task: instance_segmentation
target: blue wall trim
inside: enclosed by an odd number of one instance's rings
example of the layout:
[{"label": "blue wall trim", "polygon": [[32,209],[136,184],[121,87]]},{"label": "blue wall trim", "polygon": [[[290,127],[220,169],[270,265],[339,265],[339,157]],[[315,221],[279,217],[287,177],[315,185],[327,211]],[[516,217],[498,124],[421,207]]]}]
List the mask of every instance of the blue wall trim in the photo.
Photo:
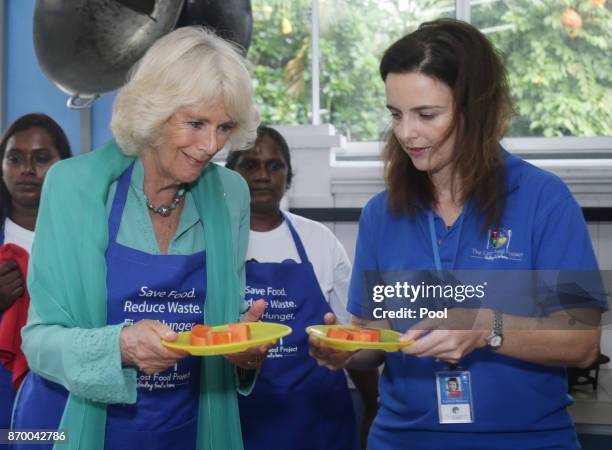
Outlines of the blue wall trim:
[{"label": "blue wall trim", "polygon": [[[1,124],[3,129],[21,115],[32,112],[43,112],[55,119],[66,132],[75,154],[87,149],[79,149],[80,118],[78,111],[67,109],[66,104],[68,97],[47,79],[38,64],[33,46],[33,16],[35,0],[6,1],[4,30],[5,40],[5,72],[3,104],[5,122]],[[115,93],[97,99],[92,108],[91,139],[94,148],[102,144],[112,137],[109,125],[113,100]]]}]

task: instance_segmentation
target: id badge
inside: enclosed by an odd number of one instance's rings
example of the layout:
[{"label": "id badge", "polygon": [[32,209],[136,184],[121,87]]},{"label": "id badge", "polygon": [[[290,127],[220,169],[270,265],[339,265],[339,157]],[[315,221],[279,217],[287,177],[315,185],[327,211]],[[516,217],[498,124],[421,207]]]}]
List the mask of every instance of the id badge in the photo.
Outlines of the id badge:
[{"label": "id badge", "polygon": [[438,405],[439,421],[441,424],[464,423],[471,423],[474,421],[472,399],[470,371],[455,370],[457,371],[446,371],[436,372],[437,400]]}]

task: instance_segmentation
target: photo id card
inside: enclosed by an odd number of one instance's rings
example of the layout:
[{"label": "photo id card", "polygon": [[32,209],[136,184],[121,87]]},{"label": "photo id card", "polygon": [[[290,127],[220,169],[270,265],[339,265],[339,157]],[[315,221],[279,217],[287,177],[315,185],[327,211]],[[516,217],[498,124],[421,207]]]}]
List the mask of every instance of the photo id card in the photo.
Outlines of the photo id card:
[{"label": "photo id card", "polygon": [[438,403],[439,421],[441,424],[464,423],[470,423],[474,422],[471,389],[471,380],[469,371],[456,370],[458,371],[446,371],[436,372],[437,401]]}]

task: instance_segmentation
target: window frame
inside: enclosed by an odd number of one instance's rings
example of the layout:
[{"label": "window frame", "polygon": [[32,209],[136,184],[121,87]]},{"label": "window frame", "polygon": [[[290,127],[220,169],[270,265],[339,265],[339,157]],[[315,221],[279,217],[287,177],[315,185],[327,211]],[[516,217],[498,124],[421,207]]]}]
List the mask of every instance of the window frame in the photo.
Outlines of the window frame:
[{"label": "window frame", "polygon": [[[534,157],[548,159],[572,159],[593,158],[597,159],[612,158],[612,136],[564,136],[562,137],[510,137],[502,139],[502,144],[512,152],[530,158]],[[312,81],[312,98],[311,125],[316,126],[321,124],[319,71],[320,67],[319,30],[319,0],[311,0],[311,47],[312,55],[311,59]],[[478,0],[455,0],[455,18],[471,23],[471,3],[478,3]],[[362,159],[366,154],[372,156],[372,149],[378,147],[376,141],[368,141],[355,146],[353,142],[347,142],[347,149],[353,148],[357,151],[356,156]]]}]

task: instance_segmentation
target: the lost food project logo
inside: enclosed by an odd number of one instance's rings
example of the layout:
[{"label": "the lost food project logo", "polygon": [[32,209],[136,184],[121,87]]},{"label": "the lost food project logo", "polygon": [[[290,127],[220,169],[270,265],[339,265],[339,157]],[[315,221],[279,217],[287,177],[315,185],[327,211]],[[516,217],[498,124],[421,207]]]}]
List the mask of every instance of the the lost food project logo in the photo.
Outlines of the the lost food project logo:
[{"label": "the lost food project logo", "polygon": [[491,248],[498,250],[502,250],[509,247],[510,242],[512,235],[512,230],[506,230],[502,228],[498,228],[489,231],[489,237],[488,241],[487,250]]},{"label": "the lost food project logo", "polygon": [[511,229],[501,227],[488,230],[485,248],[482,250],[476,248],[472,248],[472,257],[487,260],[505,259],[519,261],[523,259],[523,252],[510,251],[510,247],[512,242],[513,233]]}]

